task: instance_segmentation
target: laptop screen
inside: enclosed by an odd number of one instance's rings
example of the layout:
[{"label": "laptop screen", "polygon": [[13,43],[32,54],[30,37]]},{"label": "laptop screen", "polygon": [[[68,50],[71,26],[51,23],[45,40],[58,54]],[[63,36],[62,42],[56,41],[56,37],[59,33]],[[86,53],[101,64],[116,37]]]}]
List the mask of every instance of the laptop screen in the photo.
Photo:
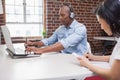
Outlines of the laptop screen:
[{"label": "laptop screen", "polygon": [[1,26],[1,29],[6,43],[7,47],[10,51],[15,52],[15,50],[13,46],[12,41],[10,35],[10,33],[7,27],[8,26]]}]

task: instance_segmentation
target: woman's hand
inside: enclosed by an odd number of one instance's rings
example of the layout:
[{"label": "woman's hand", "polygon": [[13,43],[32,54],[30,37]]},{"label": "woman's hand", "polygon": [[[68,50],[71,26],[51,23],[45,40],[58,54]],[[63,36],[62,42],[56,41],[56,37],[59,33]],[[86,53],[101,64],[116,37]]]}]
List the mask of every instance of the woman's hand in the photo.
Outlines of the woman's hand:
[{"label": "woman's hand", "polygon": [[90,62],[87,58],[83,56],[84,57],[77,57],[77,58],[79,61],[81,66],[88,67],[90,63]]},{"label": "woman's hand", "polygon": [[90,53],[87,53],[83,55],[90,60],[94,60],[94,55]]}]

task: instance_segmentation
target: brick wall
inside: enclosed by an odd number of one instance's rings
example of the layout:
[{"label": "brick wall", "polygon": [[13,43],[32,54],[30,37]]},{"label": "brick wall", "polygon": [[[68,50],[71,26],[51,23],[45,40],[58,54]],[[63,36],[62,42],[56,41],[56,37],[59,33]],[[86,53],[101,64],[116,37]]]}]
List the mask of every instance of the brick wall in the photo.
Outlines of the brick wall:
[{"label": "brick wall", "polygon": [[[93,43],[95,47],[95,51],[97,52],[101,52],[102,48],[101,45],[102,47],[102,41],[94,40],[93,37],[98,36],[102,36],[104,35],[102,30],[101,29],[99,24],[98,23],[96,18],[94,14],[94,10],[96,7],[96,6],[100,4],[103,0],[46,0],[46,22],[47,32],[47,36],[48,38],[51,34],[52,35],[56,28],[58,28],[60,24],[59,22],[59,18],[58,13],[60,5],[61,4],[65,1],[69,3],[70,3],[74,10],[74,12],[76,16],[75,18],[80,22],[86,25],[87,30],[88,40]],[[93,51],[93,47],[92,45],[92,49]]]},{"label": "brick wall", "polygon": [[[4,14],[0,14],[0,26],[5,24],[5,14],[3,13]],[[4,0],[2,0],[2,3],[3,5],[2,5],[4,9],[4,3],[5,4]],[[4,12],[4,11],[3,10],[3,12]]]},{"label": "brick wall", "polygon": [[[5,25],[5,16],[4,12],[5,14],[5,10],[3,10],[3,14],[0,14],[0,26],[3,25]],[[5,2],[6,1],[2,0],[2,4],[3,8],[4,9],[5,5],[4,7]],[[0,38],[1,39],[1,36],[3,37],[3,35],[1,35],[2,34],[1,32],[1,28],[0,30]],[[1,41],[0,39],[0,43]]]}]

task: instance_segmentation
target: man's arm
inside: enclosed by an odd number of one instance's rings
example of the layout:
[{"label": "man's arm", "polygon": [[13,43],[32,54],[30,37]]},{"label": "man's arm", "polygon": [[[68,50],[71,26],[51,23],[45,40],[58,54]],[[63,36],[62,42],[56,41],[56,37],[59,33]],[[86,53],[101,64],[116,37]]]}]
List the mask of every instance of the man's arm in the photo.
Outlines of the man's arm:
[{"label": "man's arm", "polygon": [[38,46],[39,47],[44,46],[44,43],[42,41],[38,42],[34,42],[28,41],[25,43],[26,48],[28,46]]},{"label": "man's arm", "polygon": [[52,36],[51,36],[48,38],[41,40],[45,46],[47,46],[53,44],[58,41],[57,35],[56,31],[55,31]]},{"label": "man's arm", "polygon": [[59,42],[56,43],[50,46],[48,46],[44,48],[40,49],[41,51],[42,49],[42,53],[49,52],[57,52],[64,49],[63,45]]},{"label": "man's arm", "polygon": [[57,42],[57,36],[55,31],[54,34],[48,38],[42,40],[38,42],[32,42],[28,41],[27,43],[28,45],[41,46],[47,46],[56,42]]},{"label": "man's arm", "polygon": [[44,46],[44,44],[41,40],[40,42],[33,42],[33,45],[40,46]]},{"label": "man's arm", "polygon": [[37,54],[40,54],[48,52],[57,52],[65,48],[63,46],[60,42],[58,42],[54,44],[53,45],[41,48],[31,47],[27,47],[26,51],[30,52],[29,51],[31,52],[32,51]]}]

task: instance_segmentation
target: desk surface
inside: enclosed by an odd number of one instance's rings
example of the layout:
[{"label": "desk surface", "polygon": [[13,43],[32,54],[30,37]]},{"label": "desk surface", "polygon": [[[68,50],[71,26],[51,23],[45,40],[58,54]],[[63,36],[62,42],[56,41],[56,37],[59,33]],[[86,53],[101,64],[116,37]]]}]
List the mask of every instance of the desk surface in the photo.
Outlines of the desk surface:
[{"label": "desk surface", "polygon": [[[0,80],[27,80],[31,79],[48,80],[63,80],[74,79],[85,80],[83,79],[87,76],[92,76],[93,74],[93,72],[92,72],[86,68],[85,68],[81,66],[80,65],[75,56],[71,54],[65,54],[61,53],[55,54],[57,53],[51,54],[44,54],[39,57],[29,58],[13,59],[9,56],[5,50],[6,46],[5,45],[1,45],[3,46],[0,46]],[[94,64],[102,67],[106,67],[100,64],[102,64],[106,65],[107,68],[109,66],[108,63],[100,62],[91,62]]]},{"label": "desk surface", "polygon": [[116,38],[112,37],[94,37],[94,39],[99,40],[105,40],[112,41],[116,41]]}]

